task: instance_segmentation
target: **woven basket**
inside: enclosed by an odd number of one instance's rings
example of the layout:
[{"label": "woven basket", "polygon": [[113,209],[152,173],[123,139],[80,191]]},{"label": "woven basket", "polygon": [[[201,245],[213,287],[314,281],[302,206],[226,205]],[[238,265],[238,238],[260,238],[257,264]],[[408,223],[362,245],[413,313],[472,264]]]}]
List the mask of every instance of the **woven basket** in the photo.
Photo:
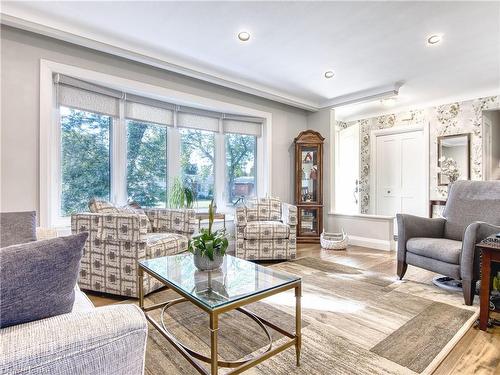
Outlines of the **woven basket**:
[{"label": "woven basket", "polygon": [[334,250],[343,250],[347,248],[348,244],[348,237],[344,231],[340,233],[325,233],[323,229],[320,238],[321,247],[325,249]]}]

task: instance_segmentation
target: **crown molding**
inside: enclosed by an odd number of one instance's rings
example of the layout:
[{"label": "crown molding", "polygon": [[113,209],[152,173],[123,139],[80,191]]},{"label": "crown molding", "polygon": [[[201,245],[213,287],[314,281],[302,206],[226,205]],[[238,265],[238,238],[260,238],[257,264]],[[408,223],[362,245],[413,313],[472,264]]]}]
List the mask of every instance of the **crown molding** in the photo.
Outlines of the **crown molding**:
[{"label": "crown molding", "polygon": [[396,83],[389,85],[381,87],[364,90],[340,96],[333,98],[321,103],[321,108],[334,108],[348,105],[357,104],[363,103],[385,98],[394,97],[398,95],[400,87],[403,85],[403,82],[396,82]]},{"label": "crown molding", "polygon": [[252,83],[232,77],[197,67],[181,62],[175,61],[170,57],[137,50],[136,48],[126,44],[108,43],[98,36],[85,35],[81,30],[71,30],[56,26],[45,20],[34,20],[26,15],[17,15],[15,11],[6,11],[5,6],[0,15],[0,23],[4,25],[35,33],[116,56],[162,69],[182,75],[228,88],[312,112],[320,109],[319,103],[313,102],[278,91],[265,86]]},{"label": "crown molding", "polygon": [[[500,97],[500,88],[491,88],[489,89],[481,90],[466,94],[449,96],[433,100],[409,104],[392,106],[382,110],[377,110],[364,113],[358,113],[346,116],[340,116],[335,119],[344,122],[350,122],[368,119],[381,116],[395,114],[399,114],[411,111],[420,110],[427,110],[438,106],[445,105],[457,102],[464,102],[477,99],[498,96]],[[500,109],[495,107],[495,110]]]}]

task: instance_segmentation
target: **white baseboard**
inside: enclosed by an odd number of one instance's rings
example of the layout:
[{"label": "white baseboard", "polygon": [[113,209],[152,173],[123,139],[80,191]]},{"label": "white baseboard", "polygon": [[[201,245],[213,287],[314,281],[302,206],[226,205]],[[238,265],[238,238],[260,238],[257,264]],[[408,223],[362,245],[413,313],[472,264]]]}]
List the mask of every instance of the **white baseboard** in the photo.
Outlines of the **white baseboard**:
[{"label": "white baseboard", "polygon": [[349,235],[349,243],[350,245],[366,247],[381,250],[387,251],[391,251],[395,249],[395,241],[376,239]]}]

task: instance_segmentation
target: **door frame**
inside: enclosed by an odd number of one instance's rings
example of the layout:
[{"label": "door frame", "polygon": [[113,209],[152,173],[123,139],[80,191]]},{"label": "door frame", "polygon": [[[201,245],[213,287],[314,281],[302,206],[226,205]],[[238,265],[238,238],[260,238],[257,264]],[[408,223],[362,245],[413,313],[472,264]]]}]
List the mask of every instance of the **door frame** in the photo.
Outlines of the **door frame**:
[{"label": "door frame", "polygon": [[[429,123],[427,122],[421,125],[399,125],[391,128],[372,130],[370,133],[370,172],[371,170],[369,181],[370,186],[369,189],[370,193],[369,212],[377,213],[376,193],[377,195],[377,175],[376,171],[377,145],[377,137],[395,134],[399,134],[419,131],[423,131],[424,155],[424,181],[425,201],[429,203],[430,195],[430,146]],[[425,204],[425,209],[427,209],[427,204]]]}]

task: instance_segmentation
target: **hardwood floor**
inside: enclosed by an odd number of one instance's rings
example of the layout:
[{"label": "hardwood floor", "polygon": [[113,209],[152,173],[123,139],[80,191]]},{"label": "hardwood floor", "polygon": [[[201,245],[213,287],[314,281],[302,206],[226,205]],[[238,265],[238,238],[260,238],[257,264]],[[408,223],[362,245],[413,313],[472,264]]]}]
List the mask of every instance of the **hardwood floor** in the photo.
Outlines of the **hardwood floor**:
[{"label": "hardwood floor", "polygon": [[[487,375],[500,374],[500,326],[484,332],[476,328],[471,328],[458,343],[435,371],[434,375],[461,374],[474,374]],[[298,248],[298,257],[314,257],[332,261],[350,266],[387,274],[392,276],[396,274],[396,253],[376,250],[360,247],[350,247],[345,251],[322,250],[319,245],[311,244],[301,244]],[[409,265],[405,278],[410,278],[415,281],[430,282],[435,274]],[[101,306],[115,303],[125,300],[121,297],[104,296],[95,294],[88,294],[95,306]],[[478,304],[477,296],[474,304]],[[495,316],[498,320],[500,314]]]}]

